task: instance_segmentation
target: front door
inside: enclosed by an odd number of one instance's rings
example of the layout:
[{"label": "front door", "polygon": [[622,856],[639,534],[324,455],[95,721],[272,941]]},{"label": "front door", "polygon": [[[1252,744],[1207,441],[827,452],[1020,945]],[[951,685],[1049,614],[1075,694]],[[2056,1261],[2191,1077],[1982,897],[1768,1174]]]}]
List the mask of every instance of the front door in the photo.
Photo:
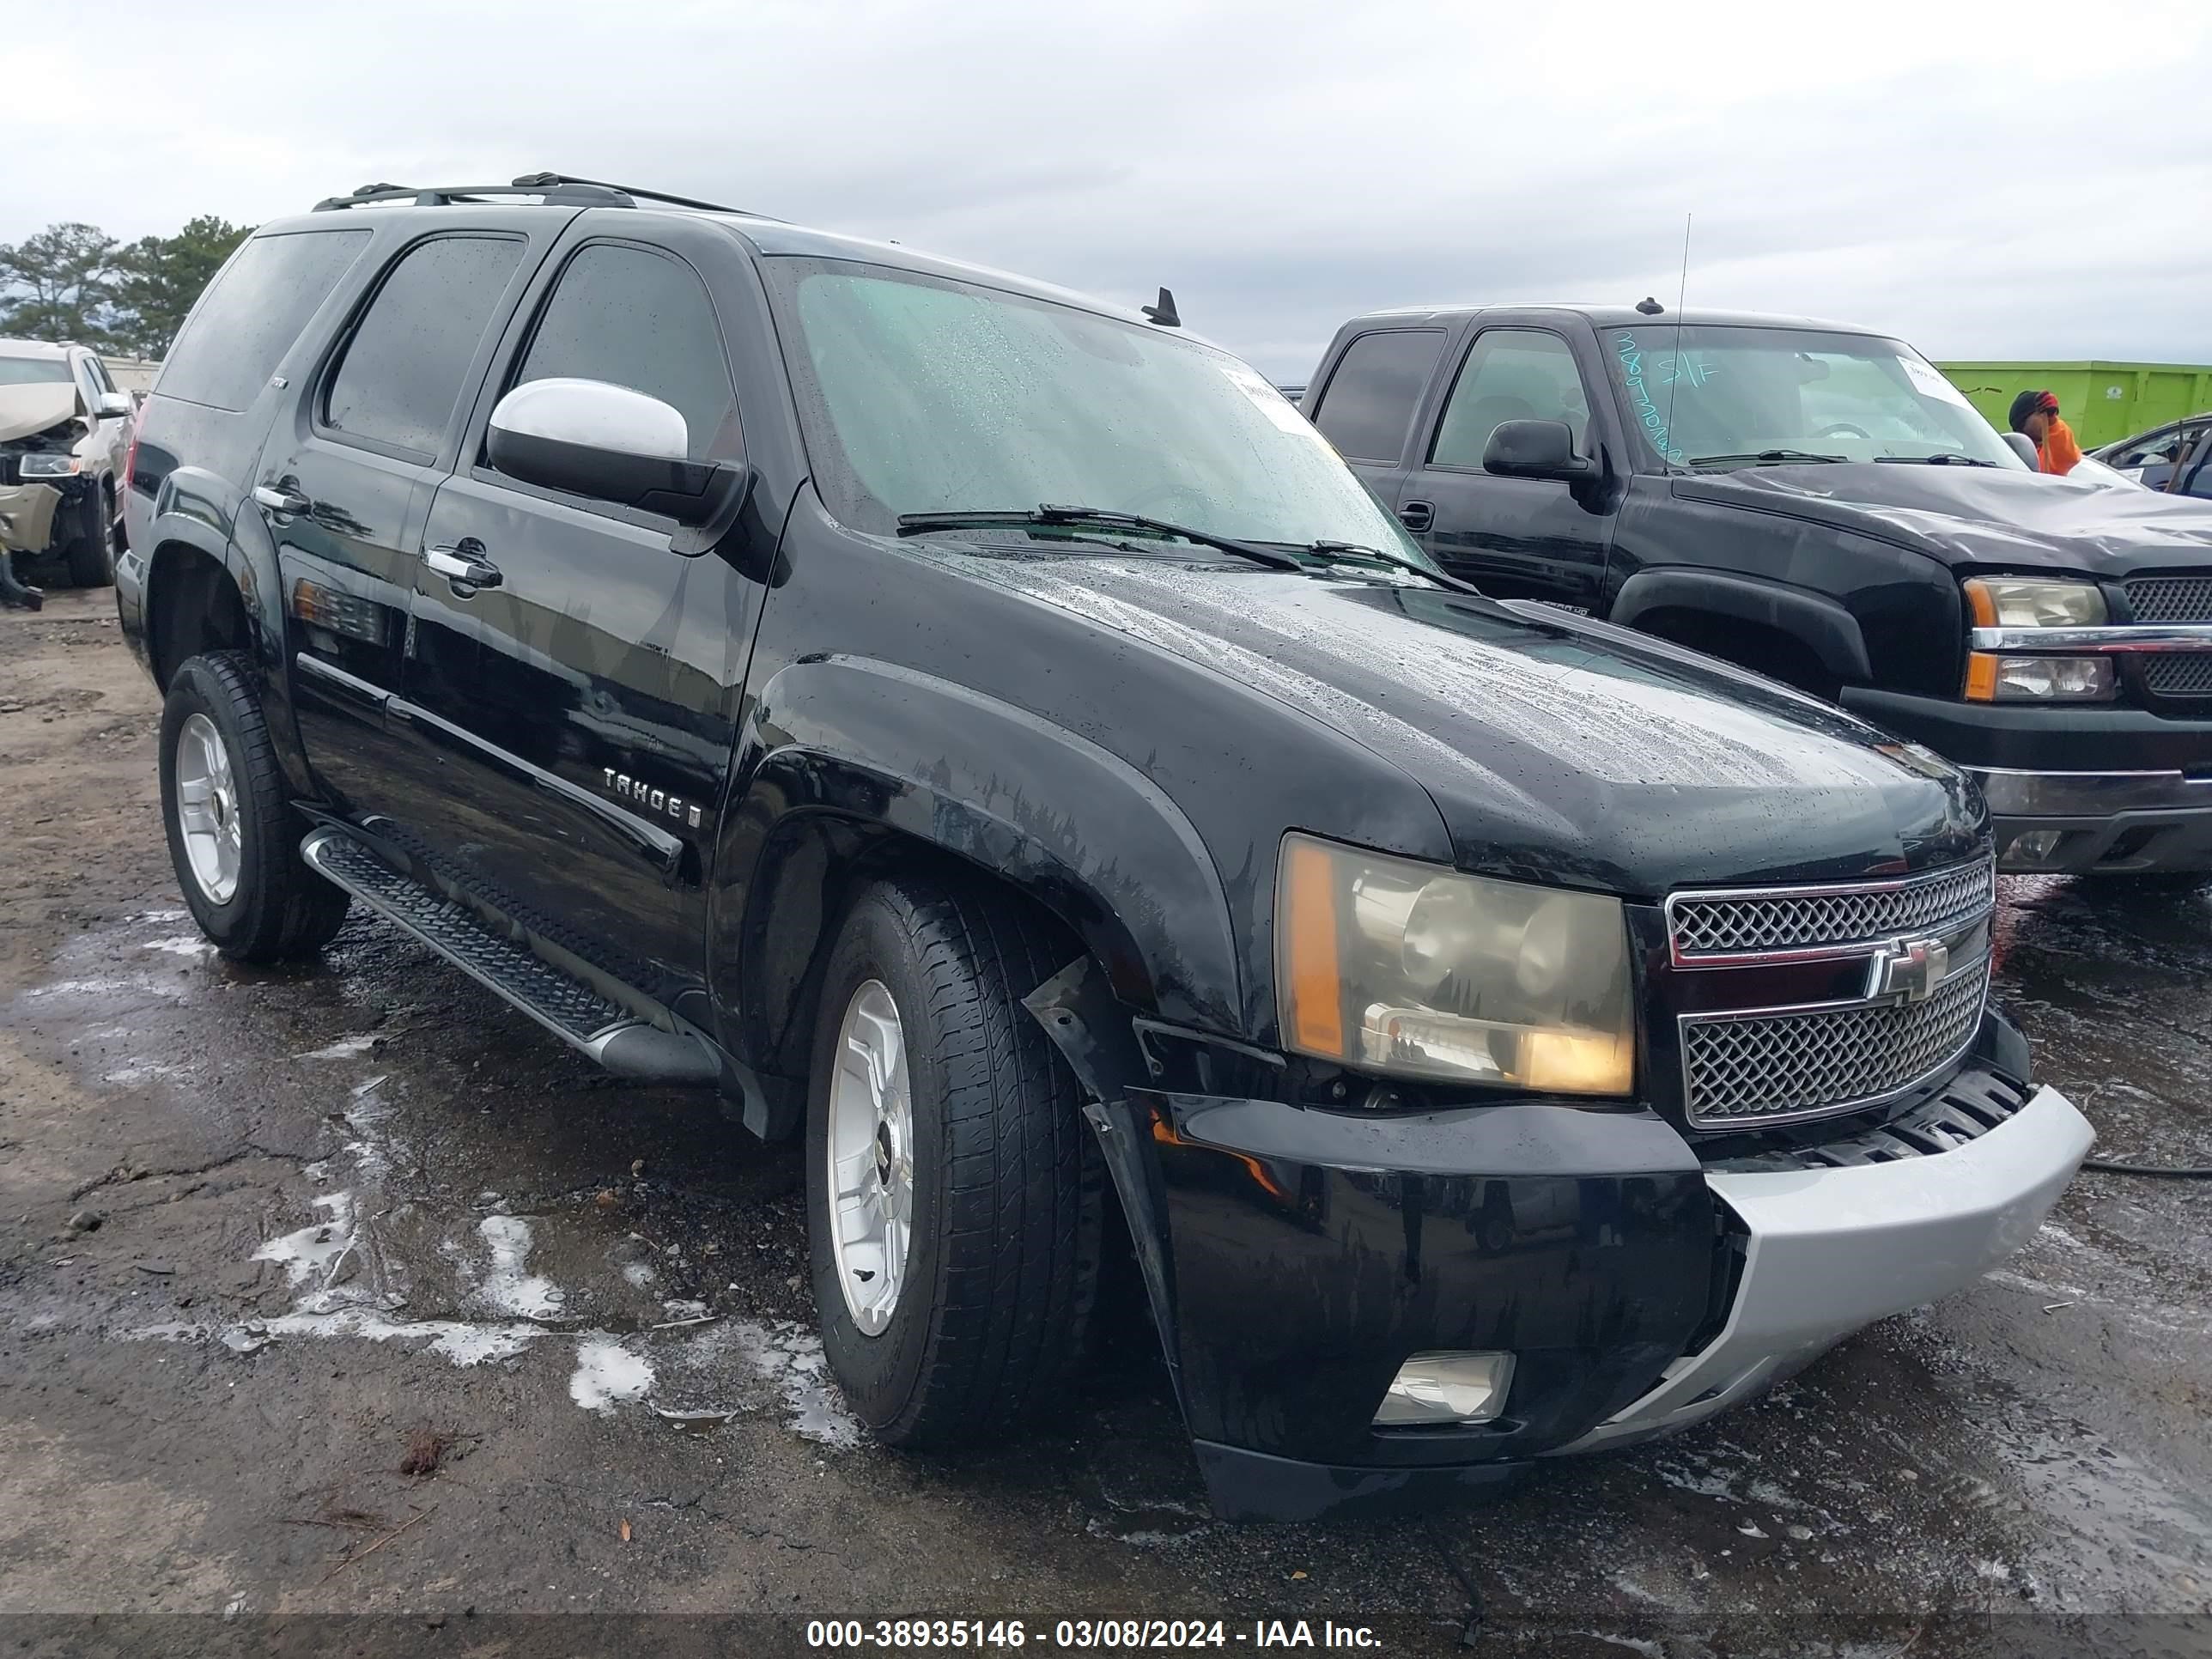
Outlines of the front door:
[{"label": "front door", "polygon": [[[457,471],[432,502],[422,545],[475,562],[492,580],[477,586],[417,565],[413,637],[398,712],[441,774],[447,817],[428,832],[465,881],[516,919],[613,975],[671,1004],[704,980],[703,877],[714,833],[761,589],[715,555],[673,552],[670,520],[522,484],[492,470],[484,458],[481,409]],[[663,399],[684,416],[692,459],[743,459],[734,380],[708,291],[694,265],[659,250],[585,233],[551,267],[501,359],[513,367],[483,400],[527,381],[561,375],[614,382]]]},{"label": "front door", "polygon": [[1434,428],[1400,495],[1397,510],[1431,556],[1450,573],[1470,580],[1492,597],[1542,599],[1587,611],[1597,605],[1613,522],[1598,491],[1559,482],[1492,476],[1482,467],[1486,448],[1498,425],[1513,420],[1559,421],[1569,426],[1578,453],[1597,457],[1591,400],[1568,340],[1547,329],[1489,325],[1474,337]]}]

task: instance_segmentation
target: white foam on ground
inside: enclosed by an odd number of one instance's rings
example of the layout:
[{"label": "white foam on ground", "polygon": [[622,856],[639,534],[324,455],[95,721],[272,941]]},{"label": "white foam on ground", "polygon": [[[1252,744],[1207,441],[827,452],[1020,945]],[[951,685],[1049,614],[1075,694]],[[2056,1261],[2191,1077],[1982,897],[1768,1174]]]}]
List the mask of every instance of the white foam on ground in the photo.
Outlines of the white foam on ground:
[{"label": "white foam on ground", "polygon": [[762,1381],[772,1386],[781,1397],[787,1425],[804,1437],[837,1449],[854,1449],[863,1443],[864,1431],[828,1374],[820,1335],[788,1321],[761,1325],[751,1322],[734,1322],[727,1328],[739,1353]]},{"label": "white foam on ground", "polygon": [[388,1078],[381,1074],[355,1085],[350,1091],[351,1104],[343,1113],[343,1120],[356,1137],[345,1144],[342,1151],[355,1158],[363,1176],[373,1180],[388,1171],[393,1152],[404,1150],[386,1135],[383,1124],[392,1110],[382,1099],[380,1091]]},{"label": "white foam on ground", "polygon": [[579,1340],[575,1368],[569,1382],[569,1395],[577,1405],[587,1410],[605,1412],[617,1403],[642,1399],[651,1388],[654,1375],[653,1366],[642,1357],[629,1351],[617,1340],[600,1333],[591,1333]]},{"label": "white foam on ground", "polygon": [[380,1038],[375,1033],[341,1039],[320,1048],[296,1054],[295,1058],[311,1060],[340,1060],[356,1057],[369,1051]]},{"label": "white foam on ground", "polygon": [[251,1352],[277,1337],[336,1338],[428,1342],[428,1350],[459,1366],[469,1366],[511,1357],[549,1333],[526,1324],[495,1326],[448,1320],[393,1320],[368,1307],[353,1306],[323,1313],[299,1312],[227,1326],[207,1326],[173,1322],[137,1328],[118,1333],[125,1340],[199,1340],[213,1338],[240,1352]]},{"label": "white foam on ground", "polygon": [[477,1229],[490,1251],[490,1266],[477,1292],[477,1297],[498,1311],[526,1318],[540,1319],[558,1316],[565,1302],[565,1292],[544,1276],[527,1273],[526,1267],[533,1237],[527,1220],[510,1215],[491,1215],[482,1219]]},{"label": "white foam on ground", "polygon": [[314,1279],[319,1288],[327,1284],[337,1265],[355,1245],[356,1204],[351,1192],[341,1192],[316,1197],[313,1207],[327,1212],[324,1219],[268,1241],[253,1252],[252,1260],[279,1262],[283,1267],[289,1285],[296,1287]]},{"label": "white foam on ground", "polygon": [[191,959],[199,959],[214,954],[216,946],[195,933],[143,942],[143,949],[160,951]]},{"label": "white foam on ground", "polygon": [[102,1080],[108,1084],[128,1086],[181,1073],[184,1068],[163,1062],[149,1060],[135,1060],[104,1075]]}]

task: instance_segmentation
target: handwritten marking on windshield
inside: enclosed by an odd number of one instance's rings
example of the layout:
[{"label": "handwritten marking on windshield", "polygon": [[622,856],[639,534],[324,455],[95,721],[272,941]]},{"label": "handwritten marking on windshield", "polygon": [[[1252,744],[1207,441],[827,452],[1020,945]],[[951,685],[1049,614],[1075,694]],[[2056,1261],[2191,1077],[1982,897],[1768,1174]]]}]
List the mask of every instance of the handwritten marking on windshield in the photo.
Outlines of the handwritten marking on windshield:
[{"label": "handwritten marking on windshield", "polygon": [[1684,459],[1681,451],[1672,447],[1668,426],[1646,386],[1643,352],[1632,333],[1624,331],[1616,335],[1616,350],[1624,386],[1637,419],[1654,447],[1669,464],[1680,464]]}]

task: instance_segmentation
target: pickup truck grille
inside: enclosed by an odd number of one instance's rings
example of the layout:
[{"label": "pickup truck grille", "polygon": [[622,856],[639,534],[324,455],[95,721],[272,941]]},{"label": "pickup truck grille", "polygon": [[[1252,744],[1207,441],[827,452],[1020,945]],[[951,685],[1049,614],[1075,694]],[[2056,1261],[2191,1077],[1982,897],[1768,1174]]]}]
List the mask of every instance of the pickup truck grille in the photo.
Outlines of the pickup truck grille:
[{"label": "pickup truck grille", "polygon": [[2212,696],[2212,652],[2179,652],[2145,654],[2142,663],[2146,689],[2156,696],[2181,698]]},{"label": "pickup truck grille", "polygon": [[2155,623],[2187,623],[2212,622],[2212,573],[2135,578],[2123,585],[2136,622]]},{"label": "pickup truck grille", "polygon": [[1944,981],[1927,1000],[1763,1012],[1682,1019],[1681,1030],[1686,1110],[1694,1127],[1725,1128],[1818,1116],[1872,1105],[1932,1078],[1957,1060],[1972,1042],[1983,1016],[1991,968],[1986,954]]},{"label": "pickup truck grille", "polygon": [[1978,921],[1995,908],[1994,861],[1985,860],[1907,879],[1840,886],[1676,894],[1666,904],[1673,954],[1675,962],[1686,964],[1869,945],[1908,934],[1944,934]]}]

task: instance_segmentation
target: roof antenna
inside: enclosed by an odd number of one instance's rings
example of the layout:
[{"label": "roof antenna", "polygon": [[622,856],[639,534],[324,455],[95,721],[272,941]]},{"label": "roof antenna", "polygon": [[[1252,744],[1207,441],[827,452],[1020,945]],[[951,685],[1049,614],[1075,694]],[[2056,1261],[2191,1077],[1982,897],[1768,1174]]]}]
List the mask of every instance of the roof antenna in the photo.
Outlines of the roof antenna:
[{"label": "roof antenna", "polygon": [[1663,306],[1653,296],[1648,296],[1637,304],[1634,308],[1638,313],[1647,316],[1657,316],[1664,311]]},{"label": "roof antenna", "polygon": [[[1693,214],[1686,213],[1682,260],[1674,326],[1674,337],[1668,384],[1668,399],[1666,425],[1667,437],[1671,445],[1674,435],[1674,422],[1675,397],[1682,375],[1681,335]],[[1668,453],[1662,456],[1671,469],[1674,464],[1674,455]]]},{"label": "roof antenna", "polygon": [[1173,328],[1181,326],[1181,321],[1171,291],[1164,286],[1158,289],[1158,304],[1140,307],[1142,314],[1157,325]]}]

